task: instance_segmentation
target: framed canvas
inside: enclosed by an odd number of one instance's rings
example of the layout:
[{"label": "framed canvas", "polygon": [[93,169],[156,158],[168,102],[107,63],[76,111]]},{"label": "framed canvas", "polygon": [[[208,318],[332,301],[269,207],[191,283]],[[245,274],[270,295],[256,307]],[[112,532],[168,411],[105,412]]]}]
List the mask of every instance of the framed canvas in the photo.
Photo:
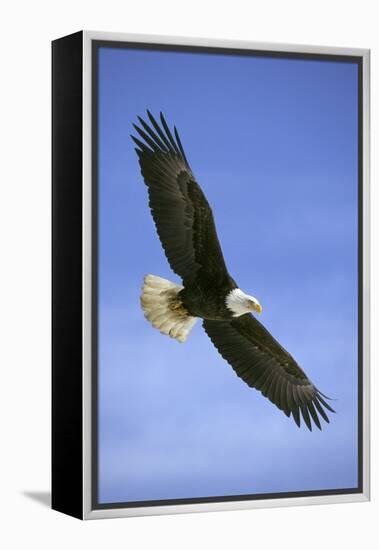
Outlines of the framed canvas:
[{"label": "framed canvas", "polygon": [[82,519],[310,504],[362,501],[369,499],[369,50],[129,35],[100,32],[81,32],[53,41],[53,295],[52,508]]}]

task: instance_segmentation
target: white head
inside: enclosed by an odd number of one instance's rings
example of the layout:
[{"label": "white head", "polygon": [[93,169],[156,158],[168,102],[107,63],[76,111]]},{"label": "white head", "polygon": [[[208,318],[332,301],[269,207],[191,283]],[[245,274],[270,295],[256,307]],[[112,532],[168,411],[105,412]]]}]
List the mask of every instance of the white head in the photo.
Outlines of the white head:
[{"label": "white head", "polygon": [[244,314],[251,312],[256,312],[260,314],[262,312],[262,308],[260,304],[256,298],[252,296],[246,294],[238,288],[236,288],[229,293],[226,298],[226,304],[227,308],[233,312],[233,317],[237,317]]}]

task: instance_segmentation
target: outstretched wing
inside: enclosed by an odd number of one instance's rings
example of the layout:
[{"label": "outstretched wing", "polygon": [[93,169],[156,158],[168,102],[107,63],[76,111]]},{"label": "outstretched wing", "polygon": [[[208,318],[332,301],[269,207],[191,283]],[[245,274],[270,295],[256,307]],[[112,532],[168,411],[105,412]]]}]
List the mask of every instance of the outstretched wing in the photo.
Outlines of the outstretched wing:
[{"label": "outstretched wing", "polygon": [[147,111],[150,125],[138,116],[141,127],[133,125],[143,141],[131,135],[137,146],[136,151],[138,155],[142,175],[148,188],[150,207],[158,235],[171,268],[183,279],[185,285],[198,277],[204,276],[218,282],[227,276],[225,263],[217,235],[212,212],[205,196],[197,183],[188,163],[176,128],[174,128],[175,140],[161,112],[160,118],[161,127],[151,114]]},{"label": "outstretched wing", "polygon": [[259,321],[248,313],[230,321],[204,321],[203,325],[206,332],[221,355],[232,367],[238,376],[250,386],[258,390],[288,416],[292,415],[297,425],[300,426],[301,414],[308,428],[312,430],[312,418],[315,425],[321,430],[320,415],[326,422],[330,422],[324,409],[335,412],[325,400],[326,396],[317,389],[292,357],[271,335]]}]

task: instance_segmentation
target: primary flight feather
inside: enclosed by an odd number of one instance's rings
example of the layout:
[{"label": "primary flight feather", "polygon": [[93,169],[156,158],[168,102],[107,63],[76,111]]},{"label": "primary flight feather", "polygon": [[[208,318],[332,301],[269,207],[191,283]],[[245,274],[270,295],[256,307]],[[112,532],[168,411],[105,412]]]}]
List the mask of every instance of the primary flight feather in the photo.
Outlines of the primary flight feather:
[{"label": "primary flight feather", "polygon": [[145,276],[141,304],[146,317],[157,329],[181,342],[185,341],[198,318],[203,319],[203,328],[220,354],[232,367],[238,376],[250,386],[257,389],[288,416],[292,415],[298,427],[302,417],[308,429],[312,430],[312,421],[321,430],[320,417],[329,422],[325,409],[335,412],[326,401],[327,397],[318,390],[293,358],[251,313],[261,313],[262,309],[258,300],[242,291],[228,272],[218,238],[211,208],[188,163],[177,129],[172,134],[161,112],[160,125],[148,110],[148,123],[138,116],[140,126],[133,125],[139,137],[131,136],[137,146],[136,150],[143,178],[148,189],[149,204],[159,238],[171,268],[182,280],[182,286],[153,275]]}]

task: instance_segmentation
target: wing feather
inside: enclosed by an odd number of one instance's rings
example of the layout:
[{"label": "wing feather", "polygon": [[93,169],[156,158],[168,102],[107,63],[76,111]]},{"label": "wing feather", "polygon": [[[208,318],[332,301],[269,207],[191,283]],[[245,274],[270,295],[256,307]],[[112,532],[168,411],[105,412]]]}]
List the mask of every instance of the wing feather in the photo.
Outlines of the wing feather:
[{"label": "wing feather", "polygon": [[162,112],[160,114],[160,119],[165,131],[171,145],[174,150],[179,157],[181,156],[180,150],[179,149],[173,137],[166,121]]},{"label": "wing feather", "polygon": [[310,431],[313,424],[321,430],[320,415],[326,422],[330,422],[323,408],[334,412],[321,393],[314,385],[290,354],[278,343],[256,318],[248,313],[230,321],[216,321],[204,320],[203,325],[206,332],[215,346],[223,357],[232,367],[238,376],[250,386],[258,390],[288,416],[292,415],[295,422],[300,427],[302,418]]},{"label": "wing feather", "polygon": [[307,406],[310,413],[314,422],[316,425],[320,430],[322,429],[321,426],[319,419],[312,401],[308,401],[308,402]]},{"label": "wing feather", "polygon": [[303,418],[309,430],[312,431],[312,426],[308,410],[307,405],[302,403],[300,406],[300,409],[302,413]]},{"label": "wing feather", "polygon": [[329,423],[329,419],[325,412],[321,406],[317,398],[318,397],[315,397],[314,402],[314,404],[316,408],[319,413],[327,423]]},{"label": "wing feather", "polygon": [[[141,125],[147,133],[163,152],[168,153],[169,151],[169,145],[166,144],[154,131],[140,116],[137,117]],[[132,126],[136,127],[134,124]],[[139,131],[139,129],[136,130]]]},{"label": "wing feather", "polygon": [[285,379],[282,384],[282,386],[280,398],[281,407],[287,416],[289,416],[291,411],[286,399],[287,393],[288,380]]},{"label": "wing feather", "polygon": [[175,127],[173,135],[162,113],[160,115],[160,125],[147,110],[148,122],[138,116],[139,125],[132,124],[138,136],[131,136],[137,147],[136,151],[138,156],[142,175],[148,188],[149,204],[158,235],[171,268],[182,278],[185,285],[210,277],[220,284],[229,278],[217,234],[212,211],[189,166],[179,134]]},{"label": "wing feather", "polygon": [[296,405],[295,406],[291,411],[295,422],[299,428],[301,425],[301,419],[299,411],[299,407]]},{"label": "wing feather", "polygon": [[275,371],[273,368],[271,371],[267,373],[265,381],[260,389],[261,393],[266,397],[268,396],[273,385],[275,388],[276,382],[276,378]]}]

